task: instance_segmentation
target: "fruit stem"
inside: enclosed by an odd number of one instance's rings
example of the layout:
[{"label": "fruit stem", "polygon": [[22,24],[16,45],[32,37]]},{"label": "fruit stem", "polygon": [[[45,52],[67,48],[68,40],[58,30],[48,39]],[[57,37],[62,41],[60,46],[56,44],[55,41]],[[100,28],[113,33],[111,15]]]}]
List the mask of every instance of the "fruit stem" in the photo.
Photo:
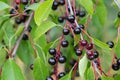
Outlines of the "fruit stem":
[{"label": "fruit stem", "polygon": [[24,34],[28,28],[31,21],[33,17],[34,12],[32,12],[28,20],[25,24],[24,30],[22,32],[20,36],[16,42],[9,56],[11,58],[13,58],[16,53],[21,41]]}]

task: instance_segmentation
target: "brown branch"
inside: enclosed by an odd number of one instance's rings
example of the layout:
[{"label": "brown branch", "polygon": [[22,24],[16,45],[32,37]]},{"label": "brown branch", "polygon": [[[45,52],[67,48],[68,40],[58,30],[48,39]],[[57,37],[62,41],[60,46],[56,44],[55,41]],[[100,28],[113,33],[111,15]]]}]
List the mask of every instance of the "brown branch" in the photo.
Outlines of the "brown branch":
[{"label": "brown branch", "polygon": [[34,12],[32,12],[28,20],[25,24],[24,30],[22,32],[20,36],[16,42],[9,56],[9,57],[13,58],[16,53],[21,41],[23,36],[29,25],[32,19]]}]

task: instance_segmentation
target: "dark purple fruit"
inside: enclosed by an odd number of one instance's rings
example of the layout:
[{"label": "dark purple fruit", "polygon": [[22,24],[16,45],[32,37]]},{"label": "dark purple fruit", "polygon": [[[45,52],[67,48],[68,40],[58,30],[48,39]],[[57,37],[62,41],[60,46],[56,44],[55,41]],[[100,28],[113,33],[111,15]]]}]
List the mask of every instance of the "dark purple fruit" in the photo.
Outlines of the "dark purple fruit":
[{"label": "dark purple fruit", "polygon": [[112,69],[116,71],[119,70],[119,65],[115,63],[116,64],[112,64]]},{"label": "dark purple fruit", "polygon": [[65,63],[66,61],[66,57],[64,56],[60,56],[58,60],[60,64],[61,63]]},{"label": "dark purple fruit", "polygon": [[50,48],[49,51],[50,56],[51,55],[55,55],[56,53],[56,49],[54,48]]},{"label": "dark purple fruit", "polygon": [[75,19],[74,15],[71,15],[67,17],[67,19],[70,23],[74,23]]},{"label": "dark purple fruit", "polygon": [[89,50],[91,50],[93,48],[93,44],[91,43],[90,43],[86,45],[86,49]]},{"label": "dark purple fruit", "polygon": [[81,46],[86,46],[87,44],[87,40],[81,40],[80,42]]},{"label": "dark purple fruit", "polygon": [[28,4],[28,0],[21,0],[22,4],[27,5]]},{"label": "dark purple fruit", "polygon": [[65,76],[65,72],[62,72],[58,74],[58,79],[63,78],[61,77]]},{"label": "dark purple fruit", "polygon": [[105,43],[109,45],[109,48],[113,48],[114,46],[114,45],[113,41],[107,41],[109,42]]},{"label": "dark purple fruit", "polygon": [[69,43],[67,40],[63,40],[61,43],[62,47],[68,47]]},{"label": "dark purple fruit", "polygon": [[50,59],[49,57],[48,63],[51,65],[55,65],[56,63],[56,59],[52,57]]},{"label": "dark purple fruit", "polygon": [[80,11],[79,13],[79,17],[84,17],[86,15],[85,11]]}]

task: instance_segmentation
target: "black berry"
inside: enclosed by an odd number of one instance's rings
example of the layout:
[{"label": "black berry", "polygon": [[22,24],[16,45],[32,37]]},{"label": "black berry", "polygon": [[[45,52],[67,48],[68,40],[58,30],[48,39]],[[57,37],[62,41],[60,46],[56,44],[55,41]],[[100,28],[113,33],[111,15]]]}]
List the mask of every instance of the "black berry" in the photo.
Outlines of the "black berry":
[{"label": "black berry", "polygon": [[48,63],[51,65],[55,65],[56,63],[56,59],[52,57],[50,59],[49,57]]},{"label": "black berry", "polygon": [[84,29],[84,25],[83,24],[79,24],[79,28],[82,29]]},{"label": "black berry", "polygon": [[118,59],[117,60],[117,64],[120,65],[120,58]]},{"label": "black berry", "polygon": [[51,55],[55,55],[56,53],[56,49],[54,48],[50,48],[49,51],[50,56]]},{"label": "black berry", "polygon": [[15,19],[16,24],[21,24],[22,20],[21,22],[21,17],[20,19],[19,17]]},{"label": "black berry", "polygon": [[54,79],[50,76],[45,79],[47,80],[52,80]]},{"label": "black berry", "polygon": [[64,56],[60,56],[58,60],[60,63],[65,63],[66,61],[66,57]]},{"label": "black berry", "polygon": [[112,69],[116,71],[119,70],[119,65],[117,64],[112,64]]},{"label": "black berry", "polygon": [[61,44],[63,48],[64,47],[68,47],[69,43],[67,40],[63,40]]},{"label": "black berry", "polygon": [[32,63],[30,66],[31,71],[32,70],[33,70],[34,65]]},{"label": "black berry", "polygon": [[111,41],[107,41],[109,42],[105,43],[109,45],[109,48],[113,48],[114,47],[114,43]]},{"label": "black berry", "polygon": [[89,50],[91,50],[93,48],[93,44],[91,43],[90,43],[86,45],[86,49]]},{"label": "black berry", "polygon": [[76,61],[77,60],[73,59],[70,61],[70,65],[73,66],[75,65]]},{"label": "black berry", "polygon": [[99,54],[98,51],[94,51],[93,55],[94,53],[94,58],[98,58]]},{"label": "black berry", "polygon": [[60,0],[59,3],[60,5],[64,5],[65,4],[65,0]]},{"label": "black berry", "polygon": [[102,80],[100,77],[96,80]]},{"label": "black berry", "polygon": [[79,12],[81,11],[76,10],[76,16],[79,16]]},{"label": "black berry", "polygon": [[22,39],[24,40],[28,40],[28,35],[26,34],[24,34]]},{"label": "black berry", "polygon": [[64,35],[68,35],[70,31],[68,30],[70,29],[63,29],[63,33]]},{"label": "black berry", "polygon": [[10,14],[16,14],[16,11],[13,9],[11,9],[10,12]]},{"label": "black berry", "polygon": [[65,72],[62,72],[58,74],[58,79],[63,78],[61,77],[65,76]]},{"label": "black berry", "polygon": [[87,44],[87,40],[81,40],[80,42],[81,46],[86,46]]},{"label": "black berry", "polygon": [[82,50],[77,49],[75,52],[77,56],[81,56],[82,54]]},{"label": "black berry", "polygon": [[76,34],[80,34],[81,33],[81,29],[77,27],[74,29],[74,33]]},{"label": "black berry", "polygon": [[59,17],[58,20],[59,23],[63,23],[64,22],[64,18],[63,17]]},{"label": "black berry", "polygon": [[32,28],[30,25],[27,29],[28,32],[31,32]]},{"label": "black berry", "polygon": [[27,5],[28,4],[28,0],[21,0],[22,4]]},{"label": "black berry", "polygon": [[54,1],[52,6],[52,10],[57,10],[57,8],[59,4],[57,1]]},{"label": "black berry", "polygon": [[80,11],[79,13],[79,17],[84,17],[86,15],[85,11]]},{"label": "black berry", "polygon": [[120,12],[118,12],[118,18],[120,18]]},{"label": "black berry", "polygon": [[75,19],[74,15],[71,15],[67,17],[67,19],[70,23],[74,23]]}]

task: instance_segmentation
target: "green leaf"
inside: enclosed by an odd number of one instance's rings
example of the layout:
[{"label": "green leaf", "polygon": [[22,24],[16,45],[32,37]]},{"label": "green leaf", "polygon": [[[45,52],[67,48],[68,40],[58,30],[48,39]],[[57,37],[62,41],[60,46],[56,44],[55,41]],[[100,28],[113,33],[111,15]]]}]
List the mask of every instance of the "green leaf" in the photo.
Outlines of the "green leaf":
[{"label": "green leaf", "polygon": [[117,74],[114,78],[114,80],[119,80],[120,78],[120,74]]},{"label": "green leaf", "polygon": [[92,67],[92,65],[87,71],[87,80],[94,80],[95,78],[94,73]]},{"label": "green leaf", "polygon": [[116,53],[117,57],[119,57],[120,59],[120,38],[119,36],[118,42],[116,48]]},{"label": "green leaf", "polygon": [[19,67],[13,60],[10,59],[8,60],[7,61],[4,65],[2,69],[2,71],[1,80],[25,80],[25,79],[20,68]]},{"label": "green leaf", "polygon": [[[100,53],[100,57],[102,69],[104,72],[108,72],[109,69],[111,65],[113,57],[113,54],[111,54],[111,51],[102,49],[102,52]],[[106,57],[107,55],[107,59],[106,61]]]},{"label": "green leaf", "polygon": [[34,40],[36,43],[37,39],[40,39],[38,38],[46,32],[53,27],[57,26],[56,25],[56,24],[50,21],[46,21],[48,22],[43,22],[36,30],[34,34],[35,37]]},{"label": "green leaf", "polygon": [[84,7],[89,14],[92,15],[94,11],[93,7],[93,3],[92,0],[78,0],[80,4]]},{"label": "green leaf", "polygon": [[6,50],[1,48],[0,51],[0,67],[3,65],[6,58],[7,52],[5,51]]},{"label": "green leaf", "polygon": [[52,7],[53,0],[49,0],[45,1],[39,5],[40,6],[36,9],[34,18],[37,25],[38,25],[39,27],[42,22],[43,21],[47,18],[51,10],[51,5]]},{"label": "green leaf", "polygon": [[114,23],[117,28],[120,24],[120,18],[116,18]]},{"label": "green leaf", "polygon": [[[107,12],[106,8],[104,4],[104,1],[102,0],[100,0],[97,5],[96,9],[96,13],[101,24],[104,25],[106,21],[107,17]],[[104,14],[104,18],[103,16]]]},{"label": "green leaf", "polygon": [[21,41],[20,45],[17,51],[17,56],[22,60],[20,61],[24,61],[22,62],[26,64],[24,65],[31,65],[29,64],[33,63],[33,52],[34,54],[33,49],[30,42],[28,41]]},{"label": "green leaf", "polygon": [[66,75],[59,80],[71,80],[71,75],[73,70],[72,69],[69,73],[69,74]]},{"label": "green leaf", "polygon": [[14,35],[15,36],[17,36],[18,37],[22,32],[24,28],[24,26],[20,25]]},{"label": "green leaf", "polygon": [[34,63],[33,76],[34,74],[34,80],[46,80],[46,77],[49,76],[49,73],[47,65],[43,62],[41,58],[37,57]]},{"label": "green leaf", "polygon": [[102,76],[102,78],[100,79],[105,80],[115,80],[113,78]]},{"label": "green leaf", "polygon": [[41,3],[33,3],[35,4],[31,4],[27,9],[36,10],[40,4]]},{"label": "green leaf", "polygon": [[81,60],[80,58],[79,65],[79,73],[82,79],[83,80],[85,80],[85,78],[84,74],[87,68],[88,60],[85,54],[84,56]]},{"label": "green leaf", "polygon": [[10,7],[9,6],[9,5],[1,1],[0,2],[0,11],[5,9]]},{"label": "green leaf", "polygon": [[104,43],[101,41],[95,38],[92,38],[94,44],[99,47],[103,49],[110,50],[112,50],[108,47],[110,46],[108,45],[105,43]]}]

